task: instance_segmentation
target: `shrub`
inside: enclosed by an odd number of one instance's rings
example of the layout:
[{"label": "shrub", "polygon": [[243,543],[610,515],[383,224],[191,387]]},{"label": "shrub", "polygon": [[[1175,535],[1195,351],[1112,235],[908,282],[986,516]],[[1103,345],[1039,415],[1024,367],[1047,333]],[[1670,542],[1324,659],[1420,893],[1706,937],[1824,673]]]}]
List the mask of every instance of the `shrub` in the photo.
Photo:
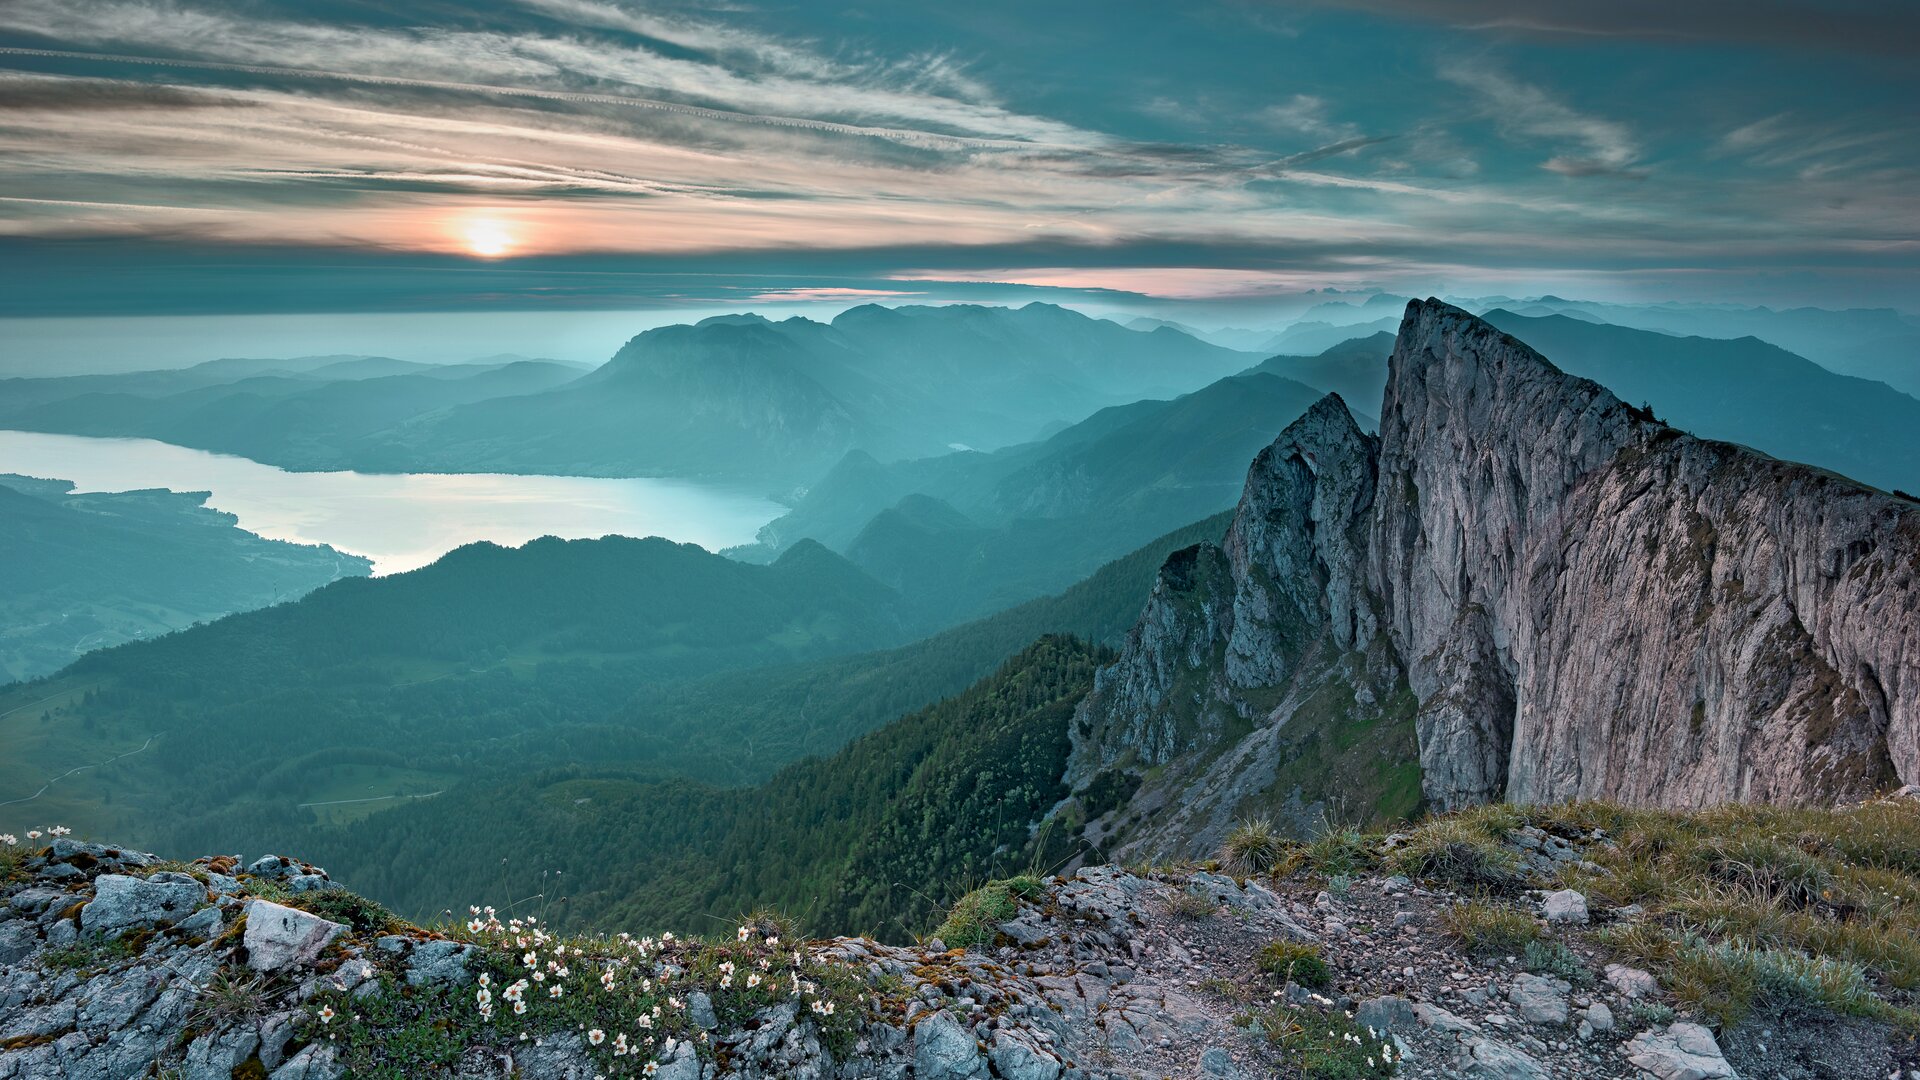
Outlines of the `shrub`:
[{"label": "shrub", "polygon": [[[283,893],[281,903],[350,927],[354,932],[364,935],[378,935],[403,932],[414,928],[380,904],[343,889],[328,889],[289,894]],[[249,882],[249,891],[253,891],[259,881]]]},{"label": "shrub", "polygon": [[1519,953],[1527,943],[1537,940],[1541,934],[1540,926],[1532,915],[1509,905],[1477,900],[1458,902],[1444,910],[1441,917],[1443,929],[1461,942],[1470,951],[1478,953]]},{"label": "shrub", "polygon": [[1629,1006],[1629,1014],[1636,1025],[1643,1028],[1664,1026],[1672,1023],[1677,1017],[1675,1010],[1670,1006],[1663,1003],[1635,999]]},{"label": "shrub", "polygon": [[1284,981],[1291,981],[1313,989],[1324,989],[1331,984],[1332,974],[1318,945],[1277,939],[1263,947],[1256,956],[1256,964],[1260,969]]},{"label": "shrub", "polygon": [[1044,895],[1044,887],[1036,876],[1024,875],[1009,879],[993,881],[964,895],[951,909],[933,935],[952,948],[972,948],[991,943],[997,933],[999,925],[1017,916],[1019,899],[1034,900]]},{"label": "shrub", "polygon": [[1234,871],[1244,875],[1267,874],[1280,864],[1287,851],[1287,844],[1276,831],[1270,819],[1258,818],[1243,821],[1232,830],[1227,837],[1221,853],[1221,862]]},{"label": "shrub", "polygon": [[1549,974],[1576,984],[1584,984],[1592,982],[1592,975],[1578,955],[1563,943],[1535,939],[1525,943],[1523,951],[1524,961],[1529,971],[1541,974]]}]

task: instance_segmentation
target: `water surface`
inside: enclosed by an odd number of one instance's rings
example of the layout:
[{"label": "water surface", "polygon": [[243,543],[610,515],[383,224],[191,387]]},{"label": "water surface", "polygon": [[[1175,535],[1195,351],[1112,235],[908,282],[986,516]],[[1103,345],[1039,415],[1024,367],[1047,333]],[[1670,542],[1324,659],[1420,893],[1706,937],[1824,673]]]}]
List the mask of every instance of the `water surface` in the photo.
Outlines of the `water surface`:
[{"label": "water surface", "polygon": [[778,504],[763,498],[686,481],[485,474],[365,474],[353,472],[290,472],[254,461],[145,439],[88,437],[0,430],[0,472],[74,481],[80,491],[118,491],[157,488],[212,492],[207,505],[237,515],[240,527],[270,538],[331,546],[372,559],[375,574],[397,573],[426,565],[453,548],[482,539],[513,547],[546,534],[572,539],[607,535],[660,536],[714,550],[751,541],[758,528],[783,512]]}]

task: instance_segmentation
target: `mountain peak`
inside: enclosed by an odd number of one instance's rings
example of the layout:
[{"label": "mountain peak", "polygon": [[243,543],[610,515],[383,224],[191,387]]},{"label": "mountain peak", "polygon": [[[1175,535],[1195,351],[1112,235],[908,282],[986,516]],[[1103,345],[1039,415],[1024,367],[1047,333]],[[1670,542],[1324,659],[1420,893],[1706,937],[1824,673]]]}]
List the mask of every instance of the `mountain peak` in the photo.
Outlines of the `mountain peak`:
[{"label": "mountain peak", "polygon": [[[1461,308],[1430,298],[1409,303],[1393,348],[1378,441],[1362,434],[1338,396],[1322,398],[1256,459],[1227,538],[1170,562],[1117,663],[1100,672],[1075,721],[1073,783],[1083,790],[1116,769],[1140,779],[1139,793],[1104,826],[1118,853],[1204,849],[1246,814],[1294,805],[1309,828],[1318,797],[1411,810],[1410,798],[1443,808],[1503,799],[1529,803],[1605,797],[1646,805],[1697,807],[1728,801],[1837,802],[1920,778],[1920,510],[1826,472],[1677,432]],[[1418,776],[1418,796],[1386,778]],[[1145,806],[1178,807],[1153,820]]]}]

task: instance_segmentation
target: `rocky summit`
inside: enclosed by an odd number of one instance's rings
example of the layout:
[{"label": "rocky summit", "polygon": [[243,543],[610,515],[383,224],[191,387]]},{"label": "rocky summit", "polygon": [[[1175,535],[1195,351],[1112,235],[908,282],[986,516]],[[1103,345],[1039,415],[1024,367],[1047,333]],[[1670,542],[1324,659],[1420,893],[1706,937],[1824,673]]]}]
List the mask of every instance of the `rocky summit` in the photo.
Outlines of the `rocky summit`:
[{"label": "rocky summit", "polygon": [[1555,366],[1523,343],[1459,309],[1431,300],[1410,303],[1393,350],[1377,438],[1364,432],[1336,395],[1311,408],[1254,461],[1227,537],[1172,555],[1118,661],[1100,673],[1073,726],[1075,788],[1133,789],[1129,802],[1087,828],[1090,838],[1121,854],[1209,850],[1240,816],[1258,812],[1313,825],[1329,811],[1384,821],[1421,800],[1440,810],[1504,799],[1534,803],[1595,797],[1677,808],[1735,801],[1832,804],[1920,780],[1920,505],[1828,473],[1686,434]]},{"label": "rocky summit", "polygon": [[[1869,965],[1833,958],[1823,980],[1747,986],[1699,958],[1725,947],[1698,937],[1665,939],[1677,911],[1637,884],[1655,864],[1682,893],[1718,873],[1699,853],[1792,826],[1801,832],[1801,856],[1856,869],[1900,863],[1895,844],[1920,833],[1920,801],[1905,797],[1804,817],[1662,816],[1593,804],[1538,814],[1506,807],[1383,836],[1335,834],[1309,845],[1234,841],[1221,863],[1086,867],[1069,876],[996,881],[962,899],[933,937],[907,947],[850,937],[803,940],[784,921],[762,914],[711,940],[551,935],[536,915],[481,910],[432,929],[401,921],[298,859],[214,857],[182,865],[124,849],[61,838],[14,861],[0,890],[0,1077],[86,1080],[395,1077],[906,1078],[926,1080],[1144,1080],[1163,1077],[1566,1078],[1903,1077],[1920,1062],[1907,1019],[1918,971],[1899,967],[1897,944]],[[1763,967],[1788,953],[1755,949],[1747,960]],[[1832,902],[1852,906],[1854,885],[1837,884]],[[1771,858],[1749,843],[1747,871]]]}]

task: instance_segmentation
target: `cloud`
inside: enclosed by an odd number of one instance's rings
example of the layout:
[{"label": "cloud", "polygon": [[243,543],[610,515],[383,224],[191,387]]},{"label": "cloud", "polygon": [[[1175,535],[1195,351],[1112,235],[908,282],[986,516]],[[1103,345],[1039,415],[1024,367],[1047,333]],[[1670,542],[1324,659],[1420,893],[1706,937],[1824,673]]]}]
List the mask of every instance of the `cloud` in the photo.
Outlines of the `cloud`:
[{"label": "cloud", "polygon": [[1541,163],[1541,168],[1569,177],[1611,176],[1642,177],[1645,173],[1629,168],[1641,155],[1630,129],[1623,123],[1581,113],[1554,98],[1544,89],[1520,82],[1486,67],[1453,63],[1441,66],[1440,77],[1472,91],[1482,98],[1489,115],[1503,130],[1567,147]]},{"label": "cloud", "polygon": [[1522,34],[1536,38],[1578,41],[1599,38],[1754,45],[1798,51],[1814,50],[1907,57],[1920,56],[1920,6],[1896,0],[1621,0],[1545,3],[1536,0],[1317,0],[1321,4],[1478,30]]},{"label": "cloud", "polygon": [[1258,114],[1257,120],[1276,130],[1322,137],[1350,138],[1357,130],[1352,125],[1335,123],[1329,120],[1327,102],[1319,96],[1304,94],[1294,94],[1286,101],[1268,106]]},{"label": "cloud", "polygon": [[752,302],[773,303],[801,303],[909,298],[925,295],[918,291],[846,287],[809,286],[773,289],[757,292],[746,298]]},{"label": "cloud", "polygon": [[23,111],[68,113],[111,112],[134,110],[167,110],[233,106],[240,103],[217,92],[118,80],[52,77],[41,75],[0,72],[0,113]]},{"label": "cloud", "polygon": [[[1600,115],[1574,69],[1523,79],[1486,61],[1456,61],[1431,78],[1432,28],[1365,27],[1365,36],[1332,44],[1315,36],[1335,19],[1295,18],[1300,37],[1256,42],[1272,69],[1216,62],[1180,71],[1179,20],[1167,22],[1167,72],[1125,70],[1113,58],[1136,45],[1145,17],[1090,22],[1070,57],[1040,39],[1014,49],[959,17],[800,20],[791,9],[757,10],[606,0],[511,0],[443,19],[444,5],[383,4],[377,21],[361,3],[259,4],[247,0],[7,0],[0,20],[0,236],[193,241],[235,251],[307,246],[324,262],[357,252],[465,260],[464,226],[480,215],[512,226],[515,263],[550,259],[768,262],[828,266],[865,259],[871,278],[757,282],[728,294],[847,288],[890,290],[885,273],[913,266],[1040,279],[1123,262],[1134,276],[1076,278],[1088,287],[1176,297],[1268,295],[1287,284],[1376,282],[1398,267],[1531,267],[1545,272],[1795,261],[1798,266],[1915,260],[1896,224],[1920,218],[1913,125],[1887,91],[1803,100],[1790,89],[1729,79],[1724,96],[1618,98]],[[1702,49],[1646,49],[1638,86],[1698,86]],[[1657,144],[1661,183],[1605,186],[1563,178],[1645,176]],[[1208,35],[1231,33],[1231,6],[1194,15]],[[1015,16],[980,17],[998,33]],[[1381,60],[1355,65],[1348,48]]]}]

